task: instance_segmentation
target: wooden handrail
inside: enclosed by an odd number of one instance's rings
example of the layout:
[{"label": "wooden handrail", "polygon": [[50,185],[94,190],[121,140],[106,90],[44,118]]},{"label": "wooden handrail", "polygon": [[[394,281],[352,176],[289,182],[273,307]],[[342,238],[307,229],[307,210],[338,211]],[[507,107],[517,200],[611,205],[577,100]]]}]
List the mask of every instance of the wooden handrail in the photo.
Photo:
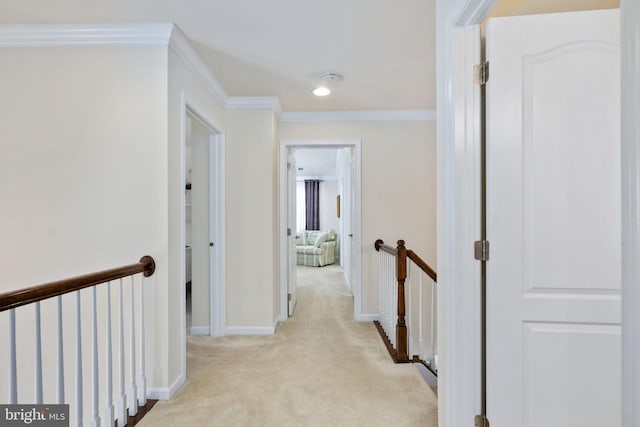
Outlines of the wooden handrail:
[{"label": "wooden handrail", "polygon": [[[412,250],[406,249],[406,256],[410,259],[433,280],[437,283],[437,273],[423,260]],[[381,250],[383,251],[397,257],[398,255],[398,250],[391,246],[384,244],[383,240],[379,239],[373,244],[377,252]],[[399,246],[401,241],[404,247],[404,240],[397,241]]]},{"label": "wooden handrail", "polygon": [[395,256],[397,256],[398,253],[396,248],[390,246],[385,244],[384,243],[381,239],[378,239],[374,244],[376,251],[380,251],[381,250]]},{"label": "wooden handrail", "polygon": [[135,274],[142,273],[146,277],[151,276],[155,270],[155,260],[150,256],[143,256],[138,263],[128,265],[98,272],[83,275],[5,293],[0,294],[0,312],[68,293]]},{"label": "wooden handrail", "polygon": [[423,260],[412,250],[407,250],[407,257],[409,258],[435,282],[437,282],[437,273]]}]

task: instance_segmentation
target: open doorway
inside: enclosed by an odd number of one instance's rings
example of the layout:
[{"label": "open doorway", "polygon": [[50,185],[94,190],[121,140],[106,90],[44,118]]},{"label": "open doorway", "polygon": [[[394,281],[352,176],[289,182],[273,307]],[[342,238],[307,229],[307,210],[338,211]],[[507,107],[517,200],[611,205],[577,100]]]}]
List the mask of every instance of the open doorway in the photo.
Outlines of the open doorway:
[{"label": "open doorway", "polygon": [[223,232],[222,137],[191,105],[185,105],[184,119],[183,176],[184,206],[182,218],[184,277],[184,343],[189,335],[221,335],[224,326],[222,322],[224,311],[222,281],[223,275],[223,265],[222,258],[224,245]]},{"label": "open doorway", "polygon": [[[343,275],[354,300],[353,314],[356,321],[361,319],[360,274],[361,253],[360,249],[360,141],[281,141],[280,149],[281,257],[281,320],[285,321],[295,308],[298,267],[315,275],[322,273]],[[313,203],[309,198],[315,198],[318,208],[315,213],[306,208]]]}]

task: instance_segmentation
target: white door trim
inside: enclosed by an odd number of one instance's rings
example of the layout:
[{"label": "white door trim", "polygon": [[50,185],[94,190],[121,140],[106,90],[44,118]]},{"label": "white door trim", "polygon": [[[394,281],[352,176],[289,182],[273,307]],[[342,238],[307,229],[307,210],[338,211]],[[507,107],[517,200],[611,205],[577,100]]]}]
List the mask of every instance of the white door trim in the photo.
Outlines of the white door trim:
[{"label": "white door trim", "polygon": [[[439,405],[439,425],[449,427],[470,424],[478,412],[481,395],[474,369],[478,365],[480,332],[468,325],[477,325],[479,276],[476,263],[470,261],[470,245],[479,235],[478,223],[479,209],[475,192],[479,185],[477,170],[477,125],[480,113],[473,96],[470,71],[478,53],[474,33],[469,31],[484,20],[498,0],[438,0],[436,8],[437,43],[438,199],[438,273],[442,292],[439,292],[438,335],[441,341],[441,355]],[[623,385],[624,427],[640,426],[640,407],[634,404],[640,395],[640,366],[636,363],[640,355],[640,290],[636,287],[640,280],[640,267],[637,262],[640,252],[640,199],[634,183],[640,182],[640,125],[636,122],[640,111],[640,86],[637,79],[640,74],[640,30],[636,24],[640,19],[640,2],[636,0],[623,0],[621,4],[623,67],[623,133],[623,235],[625,239],[623,250],[623,351]]]},{"label": "white door trim", "polygon": [[[354,147],[355,153],[356,180],[355,185],[355,192],[352,196],[354,201],[354,217],[357,221],[354,225],[354,244],[357,248],[361,248],[362,223],[361,208],[361,140],[281,140],[279,145],[279,197],[280,225],[279,229],[280,259],[280,288],[281,292],[280,299],[280,321],[286,321],[288,317],[287,276],[287,207],[286,187],[287,183],[287,162],[288,154],[291,148],[310,148],[314,147],[327,148]],[[354,264],[354,283],[352,289],[354,297],[354,318],[358,321],[370,320],[362,314],[361,279],[361,263],[362,251],[357,249]]]},{"label": "white door trim", "polygon": [[479,24],[495,0],[459,0],[454,2],[443,0],[437,4],[437,85],[438,125],[437,130],[438,182],[437,201],[438,215],[438,306],[445,308],[438,310],[439,363],[439,426],[454,426],[473,425],[475,415],[480,414],[481,405],[480,350],[480,263],[474,259],[472,245],[480,236],[480,110],[479,88],[473,84],[473,66],[480,58]]},{"label": "white door trim", "polygon": [[640,0],[621,0],[621,15],[622,89],[622,237],[623,241],[622,262],[622,300],[623,322],[622,331],[623,425],[629,427],[640,425],[640,384],[640,368],[637,363],[640,358],[640,275],[640,265],[637,261],[640,257],[640,200],[638,196],[640,179],[640,124],[637,119],[640,115],[640,44]]}]

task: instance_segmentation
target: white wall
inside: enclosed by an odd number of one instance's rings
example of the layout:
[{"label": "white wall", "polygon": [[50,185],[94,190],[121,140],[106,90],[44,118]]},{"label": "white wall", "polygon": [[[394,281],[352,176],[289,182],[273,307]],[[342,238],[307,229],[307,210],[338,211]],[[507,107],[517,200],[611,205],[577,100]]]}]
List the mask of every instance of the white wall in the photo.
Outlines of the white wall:
[{"label": "white wall", "polygon": [[[96,47],[3,49],[3,77],[0,81],[0,109],[3,119],[0,125],[0,142],[3,154],[0,159],[0,198],[11,201],[0,213],[1,255],[0,290],[13,289],[135,262],[144,254],[153,255],[158,267],[146,286],[147,310],[147,374],[149,391],[156,397],[166,396],[175,391],[184,379],[183,306],[179,303],[184,297],[184,243],[180,231],[184,222],[184,159],[182,155],[184,106],[183,97],[187,98],[207,121],[223,131],[223,109],[201,82],[169,48],[165,47]],[[67,357],[67,372],[73,372],[73,357]],[[91,345],[88,335],[83,345]],[[88,365],[84,377],[90,378]],[[30,393],[23,386],[21,393]]]},{"label": "white wall", "polygon": [[[137,262],[145,254],[153,256],[157,263],[156,273],[147,280],[147,289],[167,288],[167,189],[166,110],[167,60],[166,47],[85,47],[52,48],[2,49],[2,76],[0,83],[0,198],[3,202],[0,219],[0,292]],[[43,341],[45,376],[54,381],[53,357],[56,337],[49,316],[54,314],[49,303],[43,303]],[[73,373],[75,333],[65,334],[66,370]],[[33,308],[18,309],[19,329],[30,332]],[[26,374],[19,383],[28,385],[33,366],[27,361],[33,352],[21,354],[19,363]],[[86,354],[90,354],[89,311],[83,311],[83,343]],[[73,299],[65,298],[65,325],[75,325],[71,310]],[[23,401],[32,401],[32,387],[21,386],[18,397]],[[160,365],[151,360],[148,366],[155,381],[159,380]],[[45,390],[45,401],[54,402],[54,392],[50,385]],[[21,342],[32,341],[33,335],[29,332],[21,335]],[[83,302],[90,308],[89,291],[83,291]],[[83,375],[89,380],[91,366],[86,362]],[[6,390],[4,386],[0,390],[0,401],[7,401]],[[67,384],[67,396],[73,396],[73,384]],[[90,402],[90,395],[85,392],[85,402]],[[0,341],[6,343],[6,336],[0,336]],[[6,324],[5,312],[1,323]]]},{"label": "white wall", "polygon": [[362,280],[363,314],[377,314],[377,280],[378,257],[373,245],[376,239],[381,238],[392,245],[401,238],[406,240],[408,246],[420,255],[431,265],[436,266],[435,167],[435,122],[411,122],[396,122],[280,123],[279,136],[280,140],[357,139],[362,140]]},{"label": "white wall", "polygon": [[338,191],[337,180],[325,179],[320,184],[319,200],[320,208],[320,230],[325,230],[332,229],[338,232],[339,228],[339,220],[337,217],[337,205],[336,207]]},{"label": "white wall", "polygon": [[232,334],[243,333],[266,333],[271,332],[279,312],[278,230],[277,147],[274,137],[275,121],[271,110],[226,110],[227,172],[226,178],[227,188],[227,234],[229,238],[227,244],[227,315],[227,332]]}]

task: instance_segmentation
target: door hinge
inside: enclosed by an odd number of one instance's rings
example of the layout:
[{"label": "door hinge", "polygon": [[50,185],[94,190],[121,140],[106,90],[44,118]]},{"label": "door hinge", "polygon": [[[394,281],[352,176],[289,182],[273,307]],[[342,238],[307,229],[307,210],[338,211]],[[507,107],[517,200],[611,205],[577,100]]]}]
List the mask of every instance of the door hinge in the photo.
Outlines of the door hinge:
[{"label": "door hinge", "polygon": [[484,415],[477,415],[475,418],[475,427],[490,427],[489,421],[487,417]]},{"label": "door hinge", "polygon": [[292,168],[292,164],[291,163],[287,163],[287,169],[289,172]]},{"label": "door hinge", "polygon": [[287,228],[287,236],[291,236],[292,235],[292,231],[291,228]]},{"label": "door hinge", "polygon": [[481,261],[489,261],[489,247],[490,249],[489,241],[485,240],[480,240],[475,242],[474,243],[474,251],[475,259]]},{"label": "door hinge", "polygon": [[480,85],[484,85],[488,82],[489,76],[489,63],[490,62],[486,61],[482,63],[474,66],[474,82]]},{"label": "door hinge", "polygon": [[291,301],[292,300],[292,296],[291,293],[288,293],[288,301]]}]

